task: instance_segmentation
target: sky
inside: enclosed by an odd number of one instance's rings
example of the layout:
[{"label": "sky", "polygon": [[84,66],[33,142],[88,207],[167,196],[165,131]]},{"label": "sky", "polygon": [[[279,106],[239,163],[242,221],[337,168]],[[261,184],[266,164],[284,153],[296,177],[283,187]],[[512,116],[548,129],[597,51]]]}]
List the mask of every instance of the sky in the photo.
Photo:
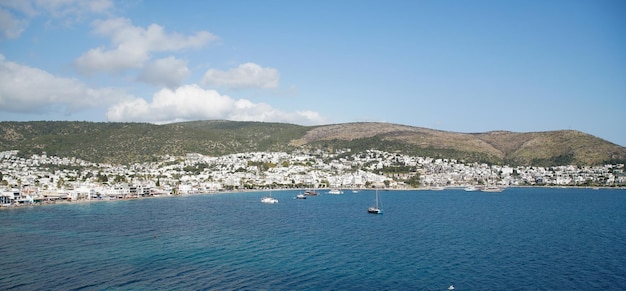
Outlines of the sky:
[{"label": "sky", "polygon": [[596,0],[512,0],[508,1],[488,0],[459,1],[445,0],[370,1],[364,0],[254,0],[211,1],[69,0],[0,0],[0,121],[72,120],[102,122],[146,122],[158,124],[196,120],[216,120],[282,122],[303,125],[316,125],[355,122],[386,122],[456,132],[471,133],[497,130],[532,132],[570,129],[584,132],[626,147],[626,0]]}]

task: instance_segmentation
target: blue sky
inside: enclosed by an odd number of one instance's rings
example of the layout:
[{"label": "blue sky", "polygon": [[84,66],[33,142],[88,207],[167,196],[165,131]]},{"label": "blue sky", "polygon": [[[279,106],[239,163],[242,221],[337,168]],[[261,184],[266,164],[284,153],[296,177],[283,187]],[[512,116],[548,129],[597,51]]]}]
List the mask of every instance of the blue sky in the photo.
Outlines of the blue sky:
[{"label": "blue sky", "polygon": [[178,121],[214,119],[265,121],[311,125],[366,121],[387,122],[457,132],[484,132],[494,130],[529,132],[571,129],[585,132],[626,147],[626,1],[557,1],[350,1],[226,1],[0,0],[0,121],[71,120],[167,123]]}]

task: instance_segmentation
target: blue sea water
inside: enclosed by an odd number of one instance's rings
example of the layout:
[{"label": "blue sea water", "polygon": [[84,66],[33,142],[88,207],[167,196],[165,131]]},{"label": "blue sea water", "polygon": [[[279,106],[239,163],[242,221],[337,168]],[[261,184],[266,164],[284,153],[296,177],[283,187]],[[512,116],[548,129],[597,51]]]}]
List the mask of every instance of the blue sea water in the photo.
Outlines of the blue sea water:
[{"label": "blue sea water", "polygon": [[271,205],[259,203],[265,192],[219,194],[118,201],[66,204],[0,210],[0,290],[363,290],[446,290],[451,284],[458,290],[626,290],[626,191],[605,189],[510,188],[501,193],[467,192],[460,190],[428,191],[379,191],[385,212],[383,216],[369,214],[365,211],[374,201],[374,192],[364,190],[356,194],[346,191],[344,195],[321,195],[303,200],[293,199],[297,191],[275,191],[271,194],[281,202]]}]

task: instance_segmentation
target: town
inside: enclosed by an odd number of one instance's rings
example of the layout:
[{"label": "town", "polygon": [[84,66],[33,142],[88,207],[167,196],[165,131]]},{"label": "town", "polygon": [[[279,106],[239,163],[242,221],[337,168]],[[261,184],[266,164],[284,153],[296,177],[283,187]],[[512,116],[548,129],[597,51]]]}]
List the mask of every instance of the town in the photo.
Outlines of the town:
[{"label": "town", "polygon": [[625,187],[624,164],[581,167],[575,165],[547,167],[517,167],[471,163],[466,164],[457,160],[410,156],[373,150],[353,154],[349,148],[330,153],[319,150],[300,150],[293,153],[275,152],[252,152],[213,157],[190,153],[183,157],[166,156],[157,158],[153,161],[128,165],[113,165],[89,162],[76,158],[49,156],[45,153],[24,157],[16,150],[0,152],[0,204],[4,207],[29,204],[55,203],[59,201],[105,200],[236,191],[272,189],[363,189],[368,188],[401,189],[441,189],[449,187],[487,187],[542,186]]}]

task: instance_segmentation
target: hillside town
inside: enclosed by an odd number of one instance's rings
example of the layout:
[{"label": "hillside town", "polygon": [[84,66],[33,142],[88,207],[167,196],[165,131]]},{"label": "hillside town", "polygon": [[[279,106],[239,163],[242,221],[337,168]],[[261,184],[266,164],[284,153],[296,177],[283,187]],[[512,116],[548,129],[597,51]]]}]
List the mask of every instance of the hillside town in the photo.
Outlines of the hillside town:
[{"label": "hillside town", "polygon": [[61,201],[101,200],[127,199],[131,198],[269,189],[354,189],[374,188],[397,189],[443,189],[449,187],[496,187],[501,189],[517,186],[625,187],[626,183],[623,164],[588,167],[579,167],[574,165],[549,167],[517,167],[471,163],[454,160],[411,156],[374,150],[356,153],[346,149],[330,153],[317,150],[303,150],[292,153],[276,152],[252,152],[213,157],[192,153],[183,157],[163,156],[154,161],[129,165],[115,165],[89,162],[77,158],[49,156],[45,153],[24,157],[16,150],[0,152],[0,204],[4,207],[21,205],[55,203]]}]

